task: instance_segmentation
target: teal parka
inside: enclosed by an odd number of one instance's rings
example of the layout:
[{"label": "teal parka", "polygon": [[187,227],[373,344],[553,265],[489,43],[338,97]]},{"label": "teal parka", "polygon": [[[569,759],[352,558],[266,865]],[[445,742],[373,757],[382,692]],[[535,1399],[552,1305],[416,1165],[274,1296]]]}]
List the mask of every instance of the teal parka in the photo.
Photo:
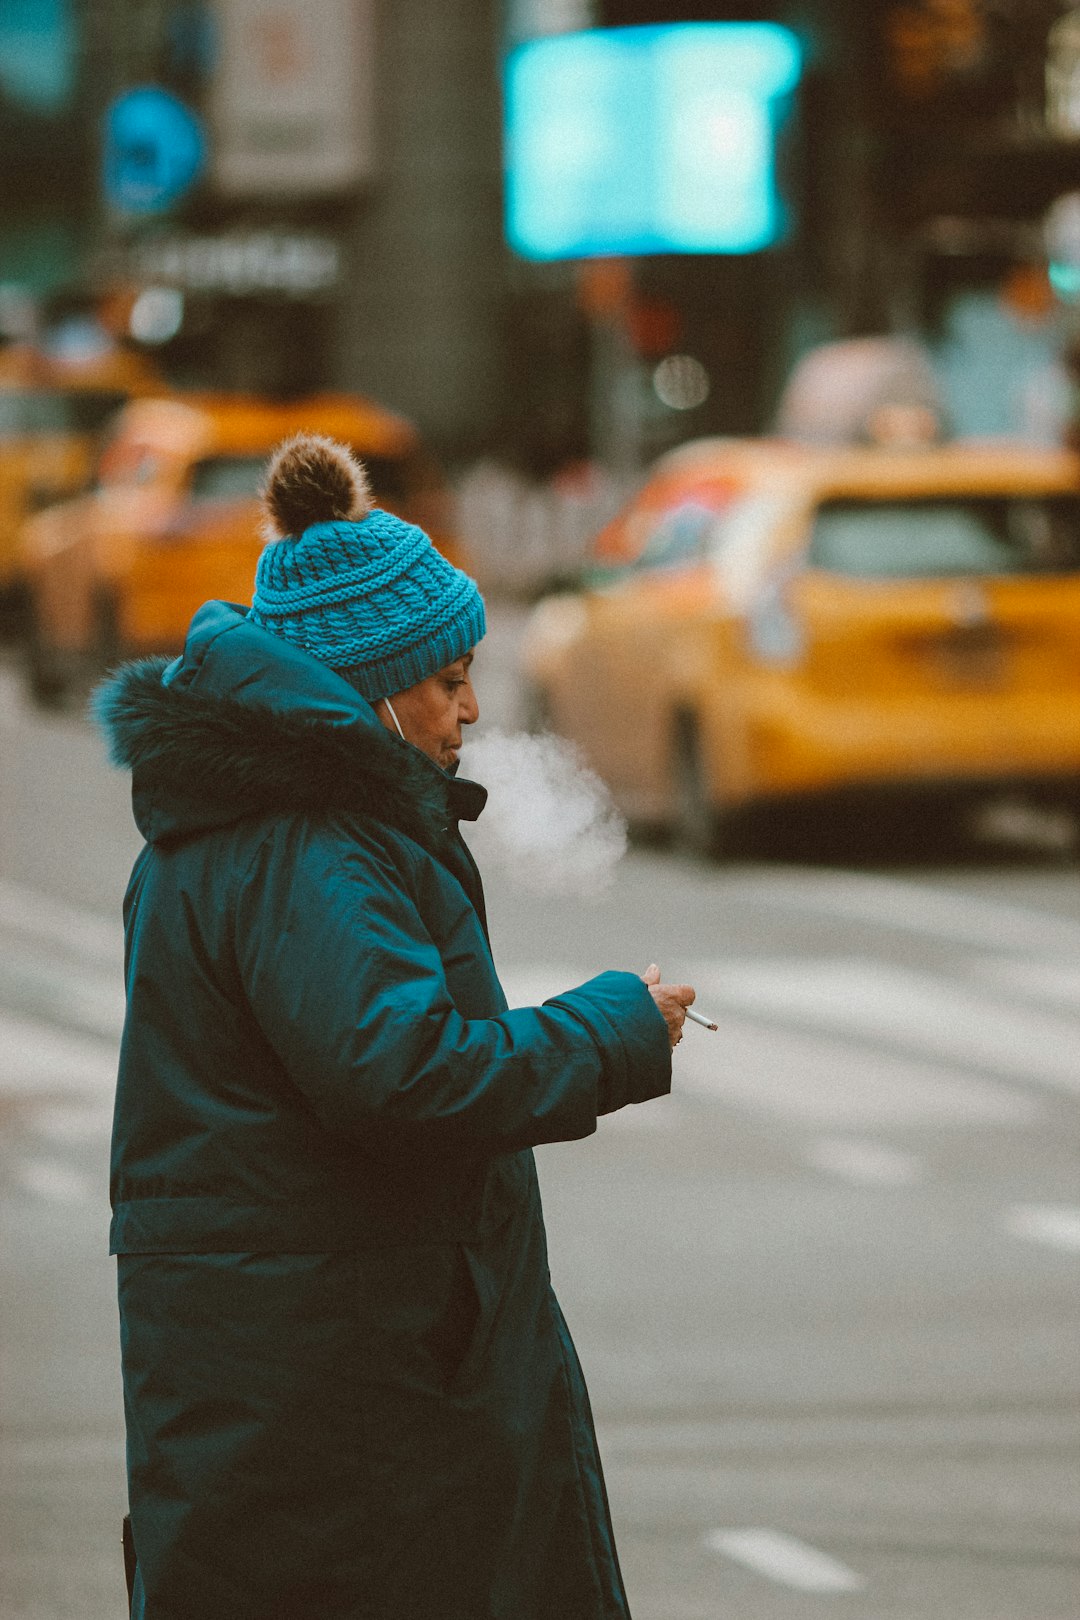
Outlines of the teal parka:
[{"label": "teal parka", "polygon": [[610,971],[535,1008],[509,1010],[491,959],[480,879],[457,826],[483,809],[484,789],[451,777],[382,727],[369,704],[329,669],[221,602],[197,613],[182,658],[129,664],[99,690],[98,711],[116,761],[132,768],[135,818],[146,840],[125,899],[127,1005],[114,1118],[111,1241],[118,1265],[130,1504],[139,1569],[133,1611],[147,1620],[620,1620],[627,1615],[584,1380],[550,1282],[532,1146],[588,1136],[600,1115],[668,1091],[671,1059],[663,1018],[634,974]]}]

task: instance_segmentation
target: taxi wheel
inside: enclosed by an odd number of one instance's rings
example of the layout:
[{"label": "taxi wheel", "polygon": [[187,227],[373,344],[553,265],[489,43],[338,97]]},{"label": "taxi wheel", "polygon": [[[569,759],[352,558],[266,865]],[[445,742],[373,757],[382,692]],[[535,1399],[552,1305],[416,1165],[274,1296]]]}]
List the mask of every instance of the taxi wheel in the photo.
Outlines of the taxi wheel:
[{"label": "taxi wheel", "polygon": [[67,694],[68,682],[54,651],[49,647],[43,635],[39,614],[31,600],[24,622],[23,663],[26,680],[32,699],[39,707],[53,709],[61,707]]},{"label": "taxi wheel", "polygon": [[29,596],[24,583],[20,581],[13,581],[4,586],[0,586],[0,642],[16,644],[25,637],[29,602]]},{"label": "taxi wheel", "polygon": [[691,716],[685,715],[678,718],[675,729],[673,757],[675,800],[675,833],[680,846],[689,852],[705,858],[716,858],[724,853],[724,819],[722,811],[713,802],[707,786],[697,725]]},{"label": "taxi wheel", "polygon": [[521,694],[520,707],[523,727],[529,733],[540,734],[552,731],[552,708],[549,694],[545,688],[531,683],[525,686]]},{"label": "taxi wheel", "polygon": [[99,591],[95,596],[93,618],[93,637],[86,672],[90,685],[107,674],[121,661],[123,651],[120,634],[118,611],[115,597],[111,592]]}]

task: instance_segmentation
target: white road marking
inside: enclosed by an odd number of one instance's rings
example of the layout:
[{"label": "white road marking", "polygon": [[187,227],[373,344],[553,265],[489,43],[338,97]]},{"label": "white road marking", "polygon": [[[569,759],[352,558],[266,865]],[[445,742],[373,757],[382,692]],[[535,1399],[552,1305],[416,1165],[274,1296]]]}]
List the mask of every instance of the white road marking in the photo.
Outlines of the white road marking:
[{"label": "white road marking", "polygon": [[685,1125],[685,1117],[680,1113],[677,1094],[674,1099],[666,1096],[650,1099],[644,1104],[625,1106],[612,1113],[604,1115],[599,1122],[599,1127],[604,1133],[617,1132],[657,1132],[672,1131]]},{"label": "white road marking", "polygon": [[112,1471],[119,1461],[122,1467],[124,1455],[124,1438],[114,1432],[100,1433],[80,1433],[63,1424],[59,1433],[18,1433],[13,1425],[6,1429],[4,1439],[4,1463],[26,1477],[33,1470],[49,1471],[54,1478],[63,1477],[76,1464],[98,1464]]},{"label": "white road marking", "polygon": [[911,1185],[923,1178],[922,1162],[915,1156],[884,1144],[848,1138],[823,1137],[810,1142],[806,1151],[807,1158],[814,1167],[857,1184],[885,1186]]},{"label": "white road marking", "polygon": [[57,1103],[35,1106],[30,1115],[30,1123],[35,1134],[47,1141],[63,1146],[77,1145],[90,1141],[98,1141],[110,1135],[112,1123],[112,1103]]},{"label": "white road marking", "polygon": [[518,1008],[538,1006],[546,999],[584,983],[592,975],[589,971],[563,963],[544,963],[513,964],[499,971],[499,978],[511,1008]]},{"label": "white road marking", "polygon": [[983,958],[975,960],[970,964],[978,976],[999,986],[1014,990],[1031,999],[1062,1008],[1080,1018],[1080,961],[1067,962],[1013,958]]},{"label": "white road marking", "polygon": [[0,1012],[0,1094],[27,1096],[43,1093],[73,1091],[101,1098],[111,1096],[115,1086],[117,1063],[115,1050],[105,1043],[5,1012]]},{"label": "white road marking", "polygon": [[675,1064],[673,1094],[689,1093],[718,1103],[829,1130],[884,1130],[914,1125],[933,1126],[968,1125],[1025,1126],[1038,1117],[1038,1101],[1019,1088],[940,1065],[822,1034],[801,1032],[728,1014],[722,1017],[719,1034],[680,1045]]},{"label": "white road marking", "polygon": [[6,947],[0,961],[0,990],[8,1004],[32,1009],[34,1013],[59,1026],[78,1030],[110,1040],[118,1040],[122,1029],[125,1006],[124,988],[119,973],[104,974],[57,960],[43,946],[19,944],[14,951]]},{"label": "white road marking", "polygon": [[87,1202],[93,1194],[90,1184],[83,1175],[56,1160],[27,1160],[16,1168],[16,1178],[27,1191],[49,1202],[69,1205]]},{"label": "white road marking", "polygon": [[12,670],[0,669],[0,729],[11,731],[16,730],[23,699],[22,682]]},{"label": "white road marking", "polygon": [[1043,1084],[1075,1096],[1080,1094],[1080,1023],[1038,1009],[1012,1005],[933,975],[874,960],[818,957],[700,962],[687,975],[710,1006],[721,1004],[764,1017],[835,1031],[843,1031],[1012,1079]]},{"label": "white road marking", "polygon": [[1080,922],[1052,913],[955,892],[930,885],[844,871],[830,871],[817,876],[795,868],[757,876],[752,893],[755,901],[791,908],[793,904],[868,923],[987,949],[1000,949],[1066,958],[1080,955]]},{"label": "white road marking", "polygon": [[646,1465],[659,1459],[716,1459],[721,1466],[737,1452],[754,1453],[761,1459],[804,1460],[828,1450],[893,1456],[905,1452],[1042,1450],[1048,1453],[1072,1453],[1080,1442],[1080,1417],[1050,1397],[1044,1407],[1035,1406],[1019,1398],[1017,1403],[972,1410],[927,1406],[894,1412],[869,1410],[791,1411],[752,1414],[735,1411],[723,1418],[699,1415],[655,1419],[607,1417],[604,1423],[604,1463]]},{"label": "white road marking", "polygon": [[1006,1212],[1005,1228],[1012,1236],[1037,1242],[1066,1251],[1080,1253],[1080,1207],[1024,1204],[1015,1206]]},{"label": "white road marking", "polygon": [[716,1529],[705,1537],[708,1547],[776,1582],[805,1592],[834,1593],[862,1591],[866,1585],[865,1578],[833,1558],[787,1534],[767,1528]]},{"label": "white road marking", "polygon": [[1016,846],[1062,852],[1070,850],[1076,841],[1077,825],[1075,817],[1066,809],[1055,809],[1026,802],[1021,798],[1004,794],[985,803],[969,816],[968,823],[973,835],[985,842],[1012,844]]},{"label": "white road marking", "polygon": [[[999,1125],[1027,1124],[1036,1114],[1036,1103],[1021,1091],[998,1082],[918,1059],[824,1036],[792,1031],[727,1015],[718,1034],[683,1040],[675,1056],[672,1093],[676,1102],[684,1094],[814,1126],[845,1130],[885,1129],[914,1124],[985,1123]],[[535,1005],[590,976],[580,965],[563,963],[516,964],[499,974],[509,1001],[515,1007]],[[675,1122],[671,1107],[623,1109],[604,1124],[655,1130]],[[713,962],[706,971],[726,976],[727,964]]]},{"label": "white road marking", "polygon": [[113,921],[85,907],[78,907],[5,879],[0,879],[0,927],[46,944],[79,954],[92,964],[99,966],[123,959],[123,930],[119,914]]}]

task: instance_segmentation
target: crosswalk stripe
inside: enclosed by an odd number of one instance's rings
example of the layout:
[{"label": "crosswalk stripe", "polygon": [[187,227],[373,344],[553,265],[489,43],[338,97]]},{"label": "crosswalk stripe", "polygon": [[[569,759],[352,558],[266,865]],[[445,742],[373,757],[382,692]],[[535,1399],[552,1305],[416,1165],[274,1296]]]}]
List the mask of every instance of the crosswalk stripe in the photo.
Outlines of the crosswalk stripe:
[{"label": "crosswalk stripe", "polygon": [[865,1578],[828,1555],[787,1534],[768,1528],[717,1529],[705,1536],[708,1547],[774,1581],[801,1591],[817,1593],[858,1592],[866,1587]]},{"label": "crosswalk stripe", "polygon": [[15,934],[39,941],[66,952],[79,954],[96,965],[122,960],[123,932],[119,916],[109,919],[84,907],[78,907],[0,877],[0,928]]},{"label": "crosswalk stripe", "polygon": [[1005,1228],[1013,1236],[1038,1242],[1066,1251],[1080,1253],[1080,1207],[1021,1204],[1013,1207],[1006,1213]]},{"label": "crosswalk stripe", "polygon": [[1055,961],[992,957],[976,959],[971,963],[971,970],[976,977],[1001,989],[1019,992],[1023,997],[1070,1013],[1077,1018],[1080,1032],[1080,961]]},{"label": "crosswalk stripe", "polygon": [[499,978],[511,1007],[527,1007],[540,1005],[544,1000],[581,984],[592,975],[579,966],[547,961],[524,964],[516,963],[499,970]]},{"label": "crosswalk stripe", "polygon": [[[689,1028],[674,1058],[673,1096],[684,1094],[833,1131],[949,1123],[1026,1124],[1036,1116],[1036,1101],[1021,1088],[970,1070],[973,1060],[968,1046],[950,1040],[941,1063],[939,1051],[897,1051],[924,1013],[907,985],[901,1017],[889,1026],[890,1050],[875,1049],[871,1041],[881,1033],[874,1023],[853,1038],[845,1006],[835,1007],[836,996],[815,1006],[817,1030],[807,1033],[774,1021],[780,1013],[790,1019],[792,1010],[779,991],[808,965],[797,959],[752,963],[734,958],[731,962],[711,961],[685,971],[698,988],[700,1004],[714,1011],[742,1000],[756,1017],[725,1013],[718,1035]],[[532,1006],[585,978],[580,966],[563,963],[513,964],[500,975],[511,1006]],[[846,964],[828,964],[828,978],[843,1000],[846,996]],[[635,1110],[658,1127],[660,1110]],[[892,970],[882,963],[878,971],[887,981]]]},{"label": "crosswalk stripe", "polygon": [[[1032,1101],[1021,1088],[1033,1082],[1080,1095],[1080,1023],[1053,1010],[1071,1002],[1073,967],[1060,963],[1060,971],[1021,961],[999,962],[1001,985],[978,986],[874,960],[789,958],[711,959],[681,969],[697,986],[701,1004],[723,1017],[719,1035],[689,1028],[676,1057],[676,1090],[798,1119],[833,1132],[929,1121],[1023,1122],[1033,1116]],[[58,1022],[115,1038],[121,1026],[122,994],[118,983],[70,965],[52,964],[46,999],[39,986],[32,1001],[39,1018],[0,1012],[0,1092],[69,1089],[110,1095],[115,1077],[115,1053],[107,1043],[67,1032],[46,1021],[54,1004]],[[578,963],[535,962],[513,965],[502,974],[509,1001],[516,1006],[535,1005],[589,976]],[[1050,986],[1043,998],[1054,1006],[1033,1005],[1039,986]],[[29,973],[37,953],[22,968]],[[47,972],[43,959],[33,971]]]},{"label": "crosswalk stripe", "polygon": [[88,1202],[93,1195],[93,1191],[87,1178],[75,1170],[57,1161],[34,1159],[25,1161],[17,1167],[16,1178],[27,1191],[47,1202],[67,1205]]},{"label": "crosswalk stripe", "polygon": [[701,962],[691,972],[703,1003],[724,1005],[762,1018],[853,1035],[1010,1079],[1046,1085],[1072,1095],[1080,1095],[1080,1023],[1035,1008],[1003,1004],[1000,996],[982,995],[968,986],[896,965],[866,959],[776,958],[751,962],[744,959]]},{"label": "crosswalk stripe", "polygon": [[73,1092],[99,1098],[111,1096],[115,1083],[117,1063],[115,1050],[104,1042],[81,1037],[47,1024],[0,1011],[0,1094],[24,1097],[61,1092]]},{"label": "crosswalk stripe", "polygon": [[4,938],[0,962],[0,1001],[27,1010],[56,1024],[110,1039],[119,1037],[124,1017],[124,988],[120,966],[104,970],[81,960],[66,959],[42,941]]},{"label": "crosswalk stripe", "polygon": [[76,1100],[44,1101],[31,1108],[27,1115],[28,1124],[38,1138],[60,1147],[70,1148],[88,1142],[107,1140],[112,1130],[113,1107],[111,1096],[103,1096],[99,1099],[80,1098]]},{"label": "crosswalk stripe", "polygon": [[817,874],[800,869],[772,869],[754,874],[753,901],[790,909],[810,909],[871,924],[877,929],[889,928],[982,949],[1028,952],[1051,958],[1080,956],[1080,921],[1050,912],[952,891],[941,886],[854,872],[830,870]]},{"label": "crosswalk stripe", "polygon": [[675,1056],[673,1090],[676,1097],[683,1093],[819,1129],[834,1131],[970,1124],[1001,1126],[1027,1125],[1037,1116],[1037,1101],[1021,1088],[893,1051],[880,1051],[865,1043],[840,1039],[829,1033],[800,1031],[727,1013],[716,1036],[696,1031],[681,1043]]},{"label": "crosswalk stripe", "polygon": [[814,1167],[858,1185],[885,1186],[905,1186],[914,1184],[923,1177],[923,1165],[916,1156],[880,1143],[844,1138],[823,1137],[808,1142],[805,1156]]}]

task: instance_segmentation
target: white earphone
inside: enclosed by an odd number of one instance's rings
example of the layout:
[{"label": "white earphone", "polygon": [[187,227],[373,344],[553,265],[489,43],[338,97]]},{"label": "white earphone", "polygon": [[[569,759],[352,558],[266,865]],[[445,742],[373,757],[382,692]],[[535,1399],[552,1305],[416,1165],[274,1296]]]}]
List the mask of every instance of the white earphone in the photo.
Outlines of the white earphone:
[{"label": "white earphone", "polygon": [[406,740],[399,721],[389,698],[384,697],[381,701],[385,704],[390,714],[399,735],[404,742]]}]

